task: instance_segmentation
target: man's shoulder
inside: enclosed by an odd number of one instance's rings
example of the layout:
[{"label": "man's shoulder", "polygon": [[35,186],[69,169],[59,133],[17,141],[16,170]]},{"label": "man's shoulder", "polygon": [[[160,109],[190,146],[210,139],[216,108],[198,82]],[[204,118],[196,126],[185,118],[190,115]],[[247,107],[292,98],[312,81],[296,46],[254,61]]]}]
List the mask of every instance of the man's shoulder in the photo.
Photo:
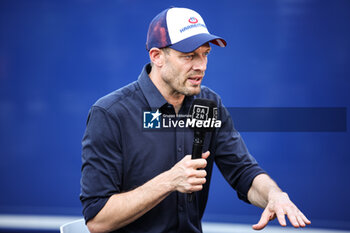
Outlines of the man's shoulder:
[{"label": "man's shoulder", "polygon": [[106,95],[97,100],[95,104],[92,106],[95,106],[108,110],[113,107],[113,108],[126,101],[132,101],[132,99],[139,96],[138,93],[140,90],[139,86],[137,82],[138,81],[135,81],[131,83]]},{"label": "man's shoulder", "polygon": [[200,98],[204,98],[213,100],[217,101],[221,100],[221,97],[214,91],[208,87],[203,85],[201,87],[201,91],[199,95],[197,96]]}]

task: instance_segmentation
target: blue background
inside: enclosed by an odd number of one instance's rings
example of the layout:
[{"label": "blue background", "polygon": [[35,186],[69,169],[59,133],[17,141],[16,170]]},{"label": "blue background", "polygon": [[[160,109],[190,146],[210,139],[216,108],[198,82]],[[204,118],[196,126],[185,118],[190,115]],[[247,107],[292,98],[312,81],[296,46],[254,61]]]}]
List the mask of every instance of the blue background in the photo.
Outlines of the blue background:
[{"label": "blue background", "polygon": [[[0,6],[0,214],[80,215],[79,188],[81,157],[81,141],[89,108],[98,98],[135,80],[148,59],[145,43],[148,24],[157,13],[172,5],[195,9],[202,15],[210,31],[225,38],[229,44],[225,49],[213,46],[204,83],[220,94],[227,107],[350,107],[350,1],[345,0],[319,1],[315,0],[237,1],[138,1],[134,0],[99,1],[95,0],[51,1],[1,0]],[[328,227],[350,229],[350,168],[349,144],[350,134],[346,132],[241,132],[251,153],[313,222],[313,227]],[[214,174],[209,200],[204,220],[247,223],[257,223],[262,210],[239,201],[235,193],[216,170]]]}]

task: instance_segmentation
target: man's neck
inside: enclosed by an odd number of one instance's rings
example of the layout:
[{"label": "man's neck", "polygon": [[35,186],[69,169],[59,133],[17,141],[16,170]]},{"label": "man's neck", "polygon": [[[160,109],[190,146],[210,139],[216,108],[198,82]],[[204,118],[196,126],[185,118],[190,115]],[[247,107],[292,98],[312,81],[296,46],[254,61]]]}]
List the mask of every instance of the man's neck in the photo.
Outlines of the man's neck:
[{"label": "man's neck", "polygon": [[165,83],[162,81],[160,76],[152,69],[150,73],[149,72],[149,76],[153,83],[165,99],[169,104],[173,105],[175,112],[177,115],[180,110],[185,97],[186,96],[182,94],[177,92],[173,92],[169,91]]},{"label": "man's neck", "polygon": [[[177,97],[174,96],[176,95],[171,95],[168,97],[164,97],[167,101],[169,104],[173,105],[176,115],[178,115],[179,112],[181,108],[185,96],[181,94],[177,94]],[[163,93],[162,95],[164,96]]]}]

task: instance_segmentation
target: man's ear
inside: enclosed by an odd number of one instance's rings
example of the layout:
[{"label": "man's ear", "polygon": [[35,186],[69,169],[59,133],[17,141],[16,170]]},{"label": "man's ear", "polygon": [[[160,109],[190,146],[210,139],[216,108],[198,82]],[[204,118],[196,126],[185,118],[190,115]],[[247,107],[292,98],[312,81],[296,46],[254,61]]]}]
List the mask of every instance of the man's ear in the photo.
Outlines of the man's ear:
[{"label": "man's ear", "polygon": [[152,48],[149,52],[149,56],[151,61],[154,65],[159,67],[163,66],[165,58],[164,55],[165,57],[164,51],[163,51],[158,48]]}]

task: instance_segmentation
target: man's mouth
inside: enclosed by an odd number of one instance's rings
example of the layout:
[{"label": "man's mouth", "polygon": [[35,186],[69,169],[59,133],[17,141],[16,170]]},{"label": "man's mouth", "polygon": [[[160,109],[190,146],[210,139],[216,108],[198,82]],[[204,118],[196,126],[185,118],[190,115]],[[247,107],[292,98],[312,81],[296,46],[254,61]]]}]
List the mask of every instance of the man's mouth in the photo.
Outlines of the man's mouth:
[{"label": "man's mouth", "polygon": [[192,85],[200,85],[202,80],[203,76],[191,76],[193,77],[189,77],[188,80]]}]

